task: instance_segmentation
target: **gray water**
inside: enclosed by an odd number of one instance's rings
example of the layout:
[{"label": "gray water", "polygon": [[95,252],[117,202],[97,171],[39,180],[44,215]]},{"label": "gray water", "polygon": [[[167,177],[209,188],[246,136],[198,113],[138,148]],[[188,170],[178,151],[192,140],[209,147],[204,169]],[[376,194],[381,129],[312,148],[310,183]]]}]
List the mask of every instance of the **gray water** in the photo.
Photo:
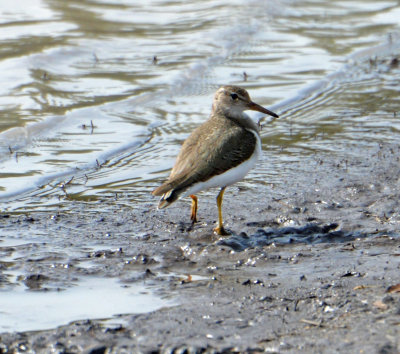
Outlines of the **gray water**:
[{"label": "gray water", "polygon": [[322,150],[338,154],[350,150],[353,144],[377,144],[382,141],[397,141],[400,127],[398,116],[398,84],[399,70],[394,59],[399,53],[398,23],[400,8],[398,1],[214,1],[102,1],[20,0],[12,2],[1,0],[0,31],[0,199],[3,212],[68,209],[68,200],[96,201],[112,198],[121,193],[129,195],[132,209],[153,198],[149,193],[168,173],[182,142],[193,129],[207,119],[214,91],[222,84],[234,84],[246,87],[255,101],[276,111],[285,119],[263,122],[264,159],[244,183],[280,183],[282,176],[291,174],[290,163]]}]

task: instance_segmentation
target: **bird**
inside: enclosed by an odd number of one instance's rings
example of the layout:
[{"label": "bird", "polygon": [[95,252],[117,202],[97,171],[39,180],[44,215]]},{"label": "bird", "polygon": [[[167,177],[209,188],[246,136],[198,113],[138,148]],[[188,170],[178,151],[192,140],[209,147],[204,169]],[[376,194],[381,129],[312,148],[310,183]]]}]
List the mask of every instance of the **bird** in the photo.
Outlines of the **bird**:
[{"label": "bird", "polygon": [[206,189],[220,187],[217,197],[218,219],[218,225],[214,230],[217,235],[230,235],[223,226],[222,207],[223,196],[226,188],[243,179],[248,172],[254,166],[262,151],[259,127],[244,111],[249,110],[257,111],[279,119],[277,114],[253,102],[245,89],[238,86],[226,85],[220,87],[216,92],[213,100],[211,113],[209,119],[195,129],[184,142],[168,178],[162,185],[152,191],[153,196],[161,196],[157,209],[166,208],[179,199],[189,196],[192,200],[191,211],[191,218],[192,225],[197,222],[198,199],[196,194]]}]

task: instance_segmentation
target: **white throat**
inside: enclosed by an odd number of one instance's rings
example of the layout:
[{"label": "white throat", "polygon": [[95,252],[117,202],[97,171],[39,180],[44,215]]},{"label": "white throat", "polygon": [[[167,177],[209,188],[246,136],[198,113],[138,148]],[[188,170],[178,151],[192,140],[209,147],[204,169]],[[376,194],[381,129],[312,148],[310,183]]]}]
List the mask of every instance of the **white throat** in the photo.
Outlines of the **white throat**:
[{"label": "white throat", "polygon": [[225,110],[225,115],[239,120],[246,120],[251,118],[245,113],[244,113],[242,109],[238,109],[238,107],[232,106]]}]

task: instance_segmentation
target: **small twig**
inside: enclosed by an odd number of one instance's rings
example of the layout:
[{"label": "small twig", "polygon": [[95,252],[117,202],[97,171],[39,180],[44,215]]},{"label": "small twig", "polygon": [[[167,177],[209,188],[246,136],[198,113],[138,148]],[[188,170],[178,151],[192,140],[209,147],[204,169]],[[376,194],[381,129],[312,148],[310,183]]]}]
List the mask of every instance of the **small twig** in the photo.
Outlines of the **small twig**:
[{"label": "small twig", "polygon": [[70,184],[74,178],[74,176],[72,176],[70,180],[64,184],[66,185]]},{"label": "small twig", "polygon": [[67,182],[63,182],[58,185],[60,189],[64,192],[66,197],[68,197],[68,194],[66,190],[66,186],[70,184],[73,181],[74,177],[73,175]]},{"label": "small twig", "polygon": [[42,80],[45,81],[49,80],[50,78],[49,74],[45,71],[44,71],[42,75]]},{"label": "small twig", "polygon": [[322,320],[319,322],[314,321],[305,319],[301,319],[300,322],[311,325],[318,327],[322,327]]},{"label": "small twig", "polygon": [[63,183],[59,184],[60,189],[64,192],[66,197],[68,197],[68,194],[66,190],[65,185],[66,184]]},{"label": "small twig", "polygon": [[95,52],[93,52],[93,57],[95,61],[96,64],[97,62],[98,64],[99,60]]}]

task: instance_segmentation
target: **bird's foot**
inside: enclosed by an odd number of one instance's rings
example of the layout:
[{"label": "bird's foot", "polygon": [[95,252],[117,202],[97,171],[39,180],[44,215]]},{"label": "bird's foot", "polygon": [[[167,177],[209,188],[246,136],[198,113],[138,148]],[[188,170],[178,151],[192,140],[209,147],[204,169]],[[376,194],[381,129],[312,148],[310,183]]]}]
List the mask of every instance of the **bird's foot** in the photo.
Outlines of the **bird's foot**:
[{"label": "bird's foot", "polygon": [[230,233],[226,231],[224,227],[223,226],[219,226],[215,228],[214,231],[217,235],[223,236],[227,236],[231,234]]},{"label": "bird's foot", "polygon": [[188,231],[192,231],[194,229],[195,225],[197,222],[197,218],[192,218],[191,216],[191,221],[189,226],[188,226],[186,230]]}]

